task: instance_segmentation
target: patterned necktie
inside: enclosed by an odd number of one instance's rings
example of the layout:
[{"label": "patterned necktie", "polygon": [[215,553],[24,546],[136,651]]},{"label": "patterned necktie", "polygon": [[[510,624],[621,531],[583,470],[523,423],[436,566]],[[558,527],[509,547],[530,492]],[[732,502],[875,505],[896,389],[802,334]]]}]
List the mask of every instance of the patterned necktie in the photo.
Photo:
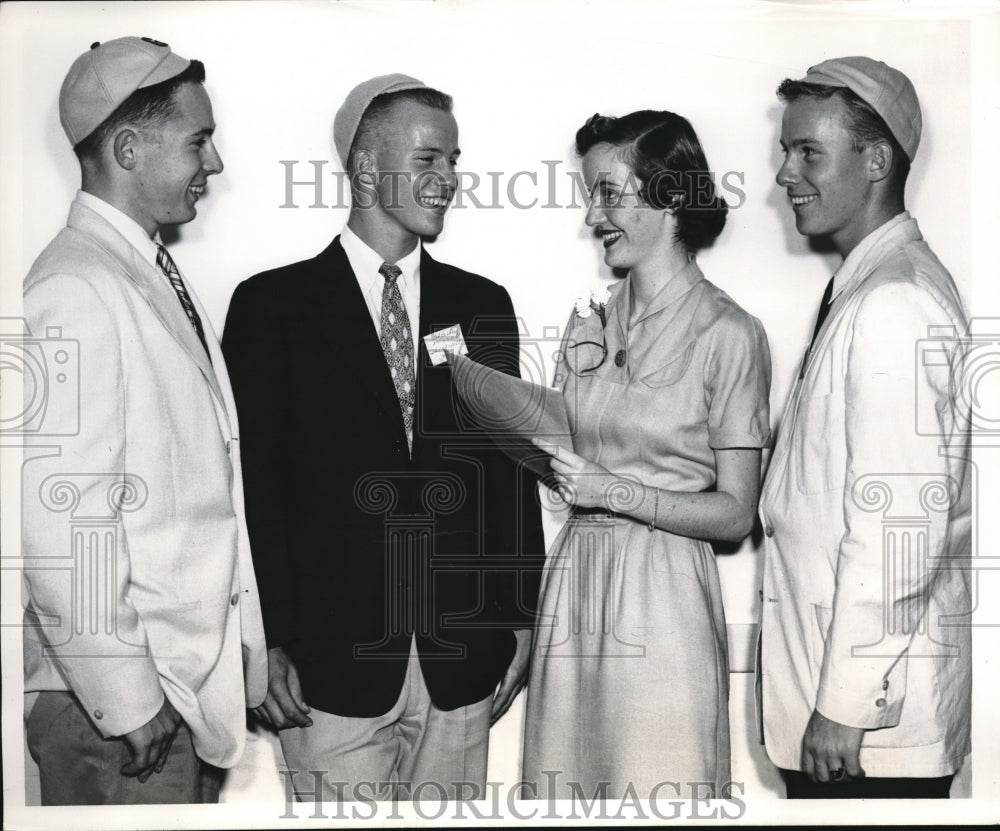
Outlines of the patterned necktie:
[{"label": "patterned necktie", "polygon": [[827,285],[821,301],[811,341],[803,359],[802,366],[800,373],[800,379],[804,377],[806,365],[820,330],[828,315],[832,305],[832,295],[834,283],[834,279],[832,276]]},{"label": "patterned necktie", "polygon": [[409,448],[412,454],[413,434],[413,418],[415,403],[415,379],[412,335],[408,315],[404,305],[397,281],[402,272],[400,267],[384,262],[378,271],[385,279],[383,291],[380,321],[380,341],[395,387],[401,410]]},{"label": "patterned necktie", "polygon": [[210,355],[201,320],[188,292],[177,267],[169,253],[163,245],[157,245],[157,265],[168,278],[186,314],[193,326],[210,360]]}]

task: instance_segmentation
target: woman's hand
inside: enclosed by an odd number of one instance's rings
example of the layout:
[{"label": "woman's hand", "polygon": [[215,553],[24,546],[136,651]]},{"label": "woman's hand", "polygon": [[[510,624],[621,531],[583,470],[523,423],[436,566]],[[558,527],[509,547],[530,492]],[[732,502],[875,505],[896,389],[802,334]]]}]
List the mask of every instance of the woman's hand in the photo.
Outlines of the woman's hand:
[{"label": "woman's hand", "polygon": [[715,451],[717,471],[715,492],[683,492],[645,485],[631,476],[616,475],[600,465],[589,461],[566,449],[548,442],[532,439],[534,445],[549,454],[554,490],[564,502],[584,508],[597,508],[628,516],[650,527],[697,539],[740,541],[750,533],[754,521],[760,485],[760,450],[735,448]]},{"label": "woman's hand", "polygon": [[550,465],[557,492],[561,499],[568,504],[586,508],[598,508],[622,513],[626,504],[631,501],[628,497],[639,486],[614,474],[602,466],[590,461],[562,447],[533,438],[531,442],[551,456]]}]

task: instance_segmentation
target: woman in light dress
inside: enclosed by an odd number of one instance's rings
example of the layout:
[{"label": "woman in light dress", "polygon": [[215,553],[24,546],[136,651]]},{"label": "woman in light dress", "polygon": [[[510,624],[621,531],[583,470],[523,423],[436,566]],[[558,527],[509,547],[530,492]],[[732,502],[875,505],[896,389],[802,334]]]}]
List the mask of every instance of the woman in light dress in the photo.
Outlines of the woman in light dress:
[{"label": "woman in light dress", "polygon": [[577,133],[576,142],[591,199],[585,220],[602,242],[605,262],[618,277],[605,302],[578,303],[567,329],[554,378],[567,402],[576,454],[549,446],[555,488],[573,510],[548,556],[541,594],[527,701],[523,771],[527,797],[654,797],[728,796],[730,761],[726,625],[712,540],[740,541],[750,533],[757,506],[763,449],[769,441],[770,358],[765,334],[759,322],[703,276],[694,254],[714,241],[725,225],[726,205],[717,195],[698,139],[687,119],[669,112],[640,111],[620,118],[592,117]]}]

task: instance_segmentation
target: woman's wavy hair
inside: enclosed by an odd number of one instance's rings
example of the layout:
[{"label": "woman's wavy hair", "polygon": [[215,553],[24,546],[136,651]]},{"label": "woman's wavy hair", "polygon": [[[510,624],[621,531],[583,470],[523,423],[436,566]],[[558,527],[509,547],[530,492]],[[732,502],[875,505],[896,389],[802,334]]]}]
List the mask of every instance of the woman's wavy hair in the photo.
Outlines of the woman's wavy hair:
[{"label": "woman's wavy hair", "polygon": [[576,151],[581,157],[596,144],[607,143],[621,149],[623,159],[641,183],[639,195],[651,208],[673,210],[677,220],[675,238],[688,252],[693,253],[711,245],[721,232],[725,224],[728,206],[718,194],[703,150],[691,123],[682,116],[666,111],[641,110],[621,117],[606,117],[596,113],[576,133]]}]

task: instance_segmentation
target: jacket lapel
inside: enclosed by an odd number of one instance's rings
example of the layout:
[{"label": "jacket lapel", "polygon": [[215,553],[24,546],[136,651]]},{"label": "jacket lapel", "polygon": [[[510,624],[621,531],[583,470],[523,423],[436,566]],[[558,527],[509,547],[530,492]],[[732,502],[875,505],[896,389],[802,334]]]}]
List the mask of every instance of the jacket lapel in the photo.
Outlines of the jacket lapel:
[{"label": "jacket lapel", "polygon": [[[440,399],[441,389],[433,385],[437,392],[430,390],[428,384],[428,374],[446,372],[450,379],[450,369],[445,365],[435,366],[431,364],[424,340],[431,324],[440,324],[444,318],[448,304],[444,292],[439,266],[422,246],[420,261],[420,304],[417,347],[415,355],[416,401],[414,416],[414,426],[413,457],[417,457],[427,438],[428,426],[424,418],[428,407],[449,405],[447,397]],[[449,325],[461,321],[449,319]],[[463,331],[464,337],[468,338],[470,333]]]},{"label": "jacket lapel", "polygon": [[803,377],[826,349],[831,336],[850,299],[864,289],[867,278],[880,266],[885,259],[905,244],[922,239],[916,220],[910,218],[901,224],[887,230],[879,237],[861,259],[852,266],[844,284],[834,298],[830,311],[817,336],[812,350],[805,355],[802,370]]},{"label": "jacket lapel", "polygon": [[[423,360],[426,353],[426,348],[423,338],[427,335],[431,324],[440,325],[444,319],[441,313],[447,304],[441,277],[439,264],[427,253],[425,248],[421,252],[420,281],[421,305],[418,329],[418,342],[419,346],[416,357],[419,384],[421,370],[431,362]],[[461,321],[449,319],[448,326]],[[463,332],[467,339],[470,333]]]},{"label": "jacket lapel", "polygon": [[110,223],[84,205],[74,202],[71,207],[67,225],[95,239],[120,265],[123,273],[145,300],[158,319],[200,369],[219,401],[223,403],[223,397],[212,365],[192,325],[171,286],[155,267],[142,257]]},{"label": "jacket lapel", "polygon": [[[853,268],[845,284],[834,298],[830,311],[817,336],[812,349],[804,355],[801,374],[797,375],[777,433],[770,468],[775,471],[783,469],[789,454],[791,437],[802,399],[814,394],[815,379],[810,370],[830,346],[833,335],[853,296],[864,290],[867,279],[886,258],[904,244],[922,239],[916,221],[911,218],[883,234]],[[768,473],[767,480],[777,479],[777,474]]]},{"label": "jacket lapel", "polygon": [[384,411],[398,418],[399,432],[405,435],[399,402],[384,354],[364,297],[338,236],[326,250],[318,256],[319,278],[323,284],[332,287],[324,293],[325,301],[319,315],[328,338],[334,342],[339,352],[341,365],[336,370],[351,373],[360,387],[373,396]]}]

